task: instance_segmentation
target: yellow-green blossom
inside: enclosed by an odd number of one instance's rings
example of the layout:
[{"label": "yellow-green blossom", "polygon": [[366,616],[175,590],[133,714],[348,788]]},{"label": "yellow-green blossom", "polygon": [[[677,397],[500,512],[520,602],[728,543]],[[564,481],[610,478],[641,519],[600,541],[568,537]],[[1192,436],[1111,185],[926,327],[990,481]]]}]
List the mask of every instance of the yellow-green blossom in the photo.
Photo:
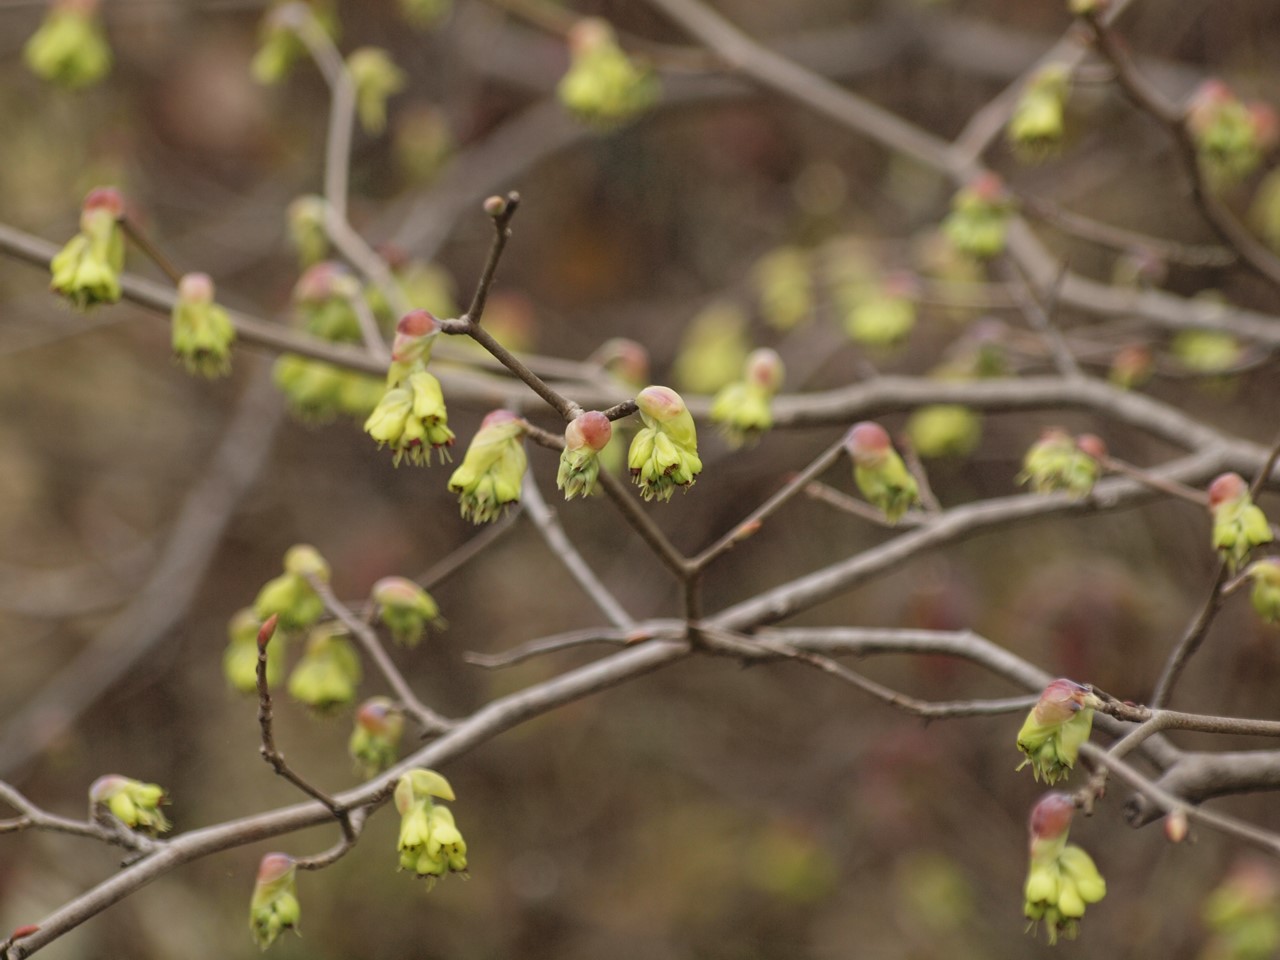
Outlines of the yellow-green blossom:
[{"label": "yellow-green blossom", "polygon": [[772,427],[773,419],[771,406],[773,397],[781,387],[785,375],[781,358],[773,349],[763,348],[752,352],[746,360],[743,379],[726,385],[714,398],[710,412],[711,420],[718,424],[731,446],[738,446],[755,439]]},{"label": "yellow-green blossom", "polygon": [[415,582],[399,576],[391,576],[380,579],[373,585],[371,596],[376,608],[378,618],[391,632],[396,642],[408,646],[415,646],[420,642],[428,624],[438,627],[443,625],[437,604],[430,594]]},{"label": "yellow-green blossom", "polygon": [[600,468],[599,454],[608,444],[612,436],[612,424],[604,414],[598,411],[589,411],[577,417],[567,425],[557,476],[557,487],[564,492],[566,500],[591,495],[595,490]]},{"label": "yellow-green blossom", "polygon": [[1059,428],[1047,428],[1024,456],[1023,467],[1017,478],[1019,483],[1029,485],[1036,493],[1067,492],[1071,497],[1079,499],[1090,494],[1099,476],[1101,468],[1099,457],[1091,454],[1088,449],[1105,454],[1105,450],[1093,445],[1097,438],[1091,438],[1087,444],[1084,436],[1078,440]]},{"label": "yellow-green blossom", "polygon": [[1272,542],[1273,536],[1268,520],[1260,508],[1254,504],[1247,484],[1237,473],[1225,473],[1216,478],[1208,488],[1209,508],[1213,518],[1212,543],[1227,562],[1231,572],[1236,571],[1255,547]]},{"label": "yellow-green blossom", "polygon": [[1028,715],[1018,734],[1017,747],[1026,756],[1017,769],[1030,765],[1036,780],[1042,780],[1051,785],[1067,777],[1075,765],[1081,745],[1089,739],[1096,699],[1088,688],[1066,679],[1057,679],[1046,686],[1039,699]]},{"label": "yellow-green blossom", "polygon": [[1251,602],[1254,609],[1266,623],[1280,623],[1280,557],[1267,557],[1251,563],[1246,572],[1252,581]]},{"label": "yellow-green blossom", "polygon": [[214,284],[207,274],[191,273],[181,278],[171,318],[171,340],[175,355],[181,360],[188,372],[208,377],[222,376],[230,372],[230,350],[236,336],[234,327],[226,310],[214,302]]},{"label": "yellow-green blossom", "polygon": [[373,47],[362,47],[352,52],[347,59],[347,69],[355,90],[358,117],[365,132],[373,134],[381,134],[386,128],[386,104],[389,97],[403,89],[407,76],[395,63],[387,51]]},{"label": "yellow-green blossom", "polygon": [[896,524],[911,506],[919,502],[918,484],[893,446],[887,431],[876,422],[864,421],[853,426],[844,440],[844,445],[854,464],[854,479],[859,490],[869,503],[881,511],[889,523]]},{"label": "yellow-green blossom", "polygon": [[[224,675],[232,687],[242,693],[251,694],[257,691],[258,635],[263,623],[249,607],[236,612],[228,623],[228,644],[224,652],[222,664]],[[273,634],[267,648],[267,680],[270,687],[277,687],[283,675],[286,644],[278,628]]]},{"label": "yellow-green blossom", "polygon": [[396,808],[402,817],[398,843],[400,869],[413,870],[432,885],[436,878],[450,872],[465,873],[467,866],[467,846],[450,810],[434,802],[437,798],[452,801],[456,798],[447,781],[435,771],[416,768],[399,779],[394,796]]},{"label": "yellow-green blossom", "polygon": [[357,710],[352,735],[349,741],[349,752],[363,776],[371,777],[393,765],[398,757],[398,749],[404,726],[404,713],[386,697],[374,697],[364,702]]},{"label": "yellow-green blossom", "polygon": [[320,712],[329,711],[353,702],[362,674],[360,659],[344,628],[337,623],[325,623],[312,628],[308,636],[303,655],[290,675],[287,686],[289,696]]},{"label": "yellow-green blossom", "polygon": [[1099,902],[1106,895],[1106,884],[1089,855],[1082,848],[1066,843],[1074,808],[1074,801],[1064,793],[1050,792],[1038,802],[1030,817],[1030,860],[1028,876],[1024,886],[1024,912],[1032,929],[1043,921],[1049,943],[1054,944],[1060,935],[1072,940],[1076,935],[1087,905]]},{"label": "yellow-green blossom", "polygon": [[261,859],[251,900],[249,923],[253,938],[261,949],[266,950],[283,931],[297,928],[300,917],[300,907],[296,890],[296,862],[288,854],[270,852]]},{"label": "yellow-green blossom", "polygon": [[97,0],[56,0],[50,6],[40,27],[29,39],[23,49],[24,60],[32,72],[43,79],[70,89],[77,89],[94,84],[108,73],[112,64],[112,55],[99,17]]},{"label": "yellow-green blossom", "polygon": [[121,296],[120,274],[124,265],[124,238],[120,222],[125,212],[123,198],[115,188],[104,187],[92,190],[85,199],[80,218],[80,231],[51,260],[51,290],[67,298],[78,309],[117,302]]},{"label": "yellow-green blossom", "polygon": [[619,45],[612,27],[604,19],[588,18],[580,21],[571,28],[568,39],[571,59],[569,70],[557,85],[557,93],[562,103],[581,120],[599,127],[606,128],[628,121],[654,104],[660,93],[660,83],[652,69],[629,58]]},{"label": "yellow-green blossom", "polygon": [[1008,222],[1012,212],[1012,203],[1005,192],[1000,178],[993,174],[985,174],[957,192],[952,201],[950,212],[941,225],[942,231],[955,249],[975,259],[988,260],[1000,254],[1005,247]]},{"label": "yellow-green blossom", "polygon": [[1070,89],[1068,69],[1059,64],[1050,64],[1035,72],[1018,98],[1006,129],[1006,136],[1016,156],[1025,162],[1039,162],[1060,148],[1063,135],[1065,106]]},{"label": "yellow-green blossom", "polygon": [[166,799],[164,789],[157,784],[145,783],[122,776],[113,774],[98,778],[91,786],[89,793],[91,818],[96,818],[99,812],[105,810],[128,827],[152,835],[169,830],[171,825],[159,807]]},{"label": "yellow-green blossom", "polygon": [[683,400],[677,392],[666,386],[648,386],[638,394],[635,400],[644,425],[633,438],[628,453],[628,467],[645,500],[659,499],[669,501],[676,487],[690,487],[702,469],[702,461],[698,455],[695,423]]},{"label": "yellow-green blossom", "polygon": [[467,450],[462,463],[450,477],[448,488],[458,495],[461,513],[464,518],[478,524],[497,519],[509,505],[519,501],[527,459],[521,442],[527,426],[517,415],[505,410],[494,410],[486,416]]},{"label": "yellow-green blossom", "polygon": [[811,258],[807,251],[794,247],[783,247],[772,251],[759,259],[752,269],[752,277],[758,293],[760,311],[768,324],[779,331],[790,330],[808,321],[814,311],[814,296]]},{"label": "yellow-green blossom", "polygon": [[301,266],[305,269],[322,262],[329,253],[330,243],[326,227],[327,203],[323,197],[312,194],[296,197],[289,205],[286,214],[289,240],[298,256]]}]

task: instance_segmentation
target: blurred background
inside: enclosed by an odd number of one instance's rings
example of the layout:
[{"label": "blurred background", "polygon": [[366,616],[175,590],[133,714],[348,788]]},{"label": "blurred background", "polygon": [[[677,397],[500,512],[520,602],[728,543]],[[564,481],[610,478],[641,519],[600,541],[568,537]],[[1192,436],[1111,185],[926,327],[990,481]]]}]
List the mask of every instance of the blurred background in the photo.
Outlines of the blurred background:
[{"label": "blurred background", "polygon": [[[471,852],[471,880],[423,887],[394,870],[395,818],[384,810],[353,853],[329,870],[301,876],[302,934],[276,943],[275,957],[618,958],[977,958],[1049,956],[1047,945],[1024,934],[1025,816],[1041,790],[1015,768],[1014,717],[920,724],[796,664],[752,667],[713,660],[687,662],[530,722],[447,766]],[[42,270],[0,259],[0,774],[48,809],[78,816],[94,778],[110,771],[166,785],[179,831],[298,800],[258,757],[256,703],[230,692],[220,670],[228,617],[249,603],[292,543],[311,542],[331,561],[338,595],[358,599],[385,574],[419,575],[476,535],[445,488],[449,468],[392,468],[350,417],[305,424],[283,412],[265,352],[238,348],[230,379],[195,380],[171,359],[166,322],[126,303],[82,316],[53,300]],[[945,180],[750,84],[679,66],[664,74],[663,101],[632,125],[602,132],[574,121],[553,97],[569,60],[563,40],[473,0],[428,32],[407,30],[392,0],[340,3],[341,47],[385,46],[409,76],[382,137],[356,137],[350,219],[369,239],[438,265],[465,304],[489,244],[483,197],[516,188],[525,199],[486,320],[520,348],[583,361],[611,337],[632,337],[650,350],[653,382],[682,385],[678,358],[709,308],[734,317],[717,351],[769,344],[788,362],[788,391],[824,390],[881,372],[934,371],[980,322],[1021,326],[1018,313],[925,302],[909,338],[891,348],[853,344],[819,296],[809,323],[778,331],[761,305],[758,263],[781,248],[920,272],[952,190]],[[20,51],[44,14],[41,3],[0,2],[0,220],[59,243],[74,233],[81,196],[101,182],[119,185],[174,262],[213,274],[224,304],[285,323],[299,267],[286,239],[286,205],[321,188],[328,91],[308,62],[271,88],[249,75],[263,3],[110,0],[103,13],[117,63],[105,84],[70,95],[30,76]],[[1179,502],[1017,527],[938,550],[796,618],[795,623],[975,629],[1041,666],[1140,702],[1213,576],[1206,516]],[[1035,61],[1070,25],[1062,3],[799,0],[785,4],[722,0],[716,6],[745,30],[945,138]],[[462,659],[601,620],[523,516],[486,551],[432,588],[449,628],[396,658],[428,704],[453,717],[598,655],[575,651],[494,672]],[[998,142],[988,157],[1018,191],[1159,237],[1209,243],[1160,131],[1116,99],[1095,69],[1073,89],[1063,153],[1025,168]],[[1202,905],[1242,852],[1209,832],[1179,846],[1124,825],[1118,789],[1072,835],[1093,854],[1110,886],[1067,951],[1177,959],[1209,955]],[[55,958],[248,958],[258,952],[243,928],[260,845],[215,856],[169,875],[48,948]],[[1145,0],[1123,19],[1123,31],[1172,95],[1184,96],[1210,73],[1226,77],[1243,97],[1277,99],[1280,13],[1269,0]],[[737,451],[703,427],[707,469],[695,487],[652,514],[686,552],[708,545],[840,434],[839,428],[790,431]],[[884,540],[884,530],[801,498],[708,574],[710,611]],[[1066,413],[987,416],[971,454],[928,461],[933,487],[945,506],[1013,492],[1023,451],[1047,423],[1100,433],[1124,460],[1153,465],[1174,451],[1117,424]],[[1179,707],[1273,717],[1280,645],[1241,603],[1230,604],[1184,682]],[[36,833],[0,837],[0,932],[34,921],[113,871],[119,854],[75,838]],[[1275,429],[1276,370],[1241,347],[1229,375],[1165,361],[1147,390],[1241,436],[1267,443]],[[557,508],[570,537],[636,618],[678,614],[675,586],[604,501]],[[351,711],[319,719],[280,697],[276,738],[293,765],[328,789],[358,782],[345,752]],[[867,661],[867,674],[926,698],[1009,695],[1009,686],[952,660]],[[1237,269],[1172,267],[1157,281],[1185,296],[1214,290],[1240,304],[1274,310],[1274,299]],[[607,17],[626,35],[678,46],[688,40],[644,4],[600,1],[572,9]],[[1076,270],[1102,278],[1134,273],[1123,257],[1045,233]],[[1223,801],[1221,807],[1277,829],[1273,797]],[[324,828],[285,838],[277,846],[299,856],[327,848],[337,831]],[[1043,355],[1001,334],[1011,371],[1047,370]],[[452,402],[450,423],[465,443],[487,408]],[[1094,332],[1104,354],[1135,334],[1113,317]],[[544,491],[554,491],[555,457],[534,447],[529,456]],[[849,492],[846,464],[823,478]],[[163,279],[133,254],[129,270]]]}]

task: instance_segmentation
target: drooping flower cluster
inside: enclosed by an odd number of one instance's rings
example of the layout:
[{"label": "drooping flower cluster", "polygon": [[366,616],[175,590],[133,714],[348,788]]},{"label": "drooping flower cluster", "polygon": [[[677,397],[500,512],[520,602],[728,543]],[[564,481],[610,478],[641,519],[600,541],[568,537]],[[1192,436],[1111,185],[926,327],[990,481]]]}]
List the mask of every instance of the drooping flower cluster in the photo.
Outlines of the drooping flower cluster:
[{"label": "drooping flower cluster", "polygon": [[1089,739],[1096,700],[1090,689],[1067,679],[1057,679],[1046,686],[1039,699],[1028,715],[1017,736],[1017,747],[1026,756],[1017,769],[1030,765],[1036,780],[1043,780],[1050,785],[1068,777],[1078,757],[1080,746]]},{"label": "drooping flower cluster", "polygon": [[589,496],[595,491],[600,469],[599,454],[608,444],[612,436],[612,422],[600,411],[588,411],[575,418],[567,425],[557,475],[557,487],[564,492],[566,500]]},{"label": "drooping flower cluster", "polygon": [[190,373],[212,378],[225,375],[230,371],[230,349],[235,337],[235,329],[226,310],[214,302],[214,284],[206,273],[188,273],[180,280],[171,319],[171,340],[175,355]]},{"label": "drooping flower cluster", "polygon": [[646,110],[655,103],[660,93],[660,83],[652,69],[631,59],[618,44],[615,32],[607,21],[597,18],[586,18],[575,24],[569,33],[570,68],[557,86],[557,93],[562,103],[578,118],[595,126],[606,128],[626,122]]},{"label": "drooping flower cluster", "polygon": [[1062,491],[1077,499],[1087,496],[1092,491],[1101,471],[1101,461],[1106,455],[1105,445],[1097,436],[1085,434],[1076,439],[1060,428],[1047,428],[1030,448],[1024,458],[1023,467],[1017,478],[1018,482],[1030,486],[1034,492],[1043,494]]},{"label": "drooping flower cluster", "polygon": [[637,395],[636,403],[644,425],[633,438],[628,453],[628,467],[645,500],[659,499],[669,501],[675,489],[692,485],[702,469],[702,461],[698,455],[695,424],[683,400],[677,392],[666,386],[648,386]]},{"label": "drooping flower cluster", "polygon": [[374,697],[364,702],[356,711],[354,727],[349,743],[349,753],[364,777],[371,777],[393,765],[398,757],[399,743],[404,729],[404,713],[385,697]]},{"label": "drooping flower cluster", "polygon": [[91,785],[89,793],[91,819],[96,819],[103,811],[107,812],[129,828],[152,835],[170,830],[170,823],[159,807],[165,800],[165,790],[157,784],[145,783],[119,775],[112,774],[100,777]]},{"label": "drooping flower cluster", "polygon": [[364,424],[364,430],[381,446],[390,446],[397,467],[406,457],[414,465],[430,465],[432,452],[436,452],[442,462],[448,458],[447,449],[454,441],[455,435],[448,426],[446,408],[440,383],[426,368],[434,341],[440,330],[438,321],[428,311],[419,309],[406,314],[398,323],[384,394]]},{"label": "drooping flower cluster", "polygon": [[122,294],[120,277],[124,264],[124,240],[121,222],[125,212],[124,200],[118,190],[108,187],[100,187],[90,191],[83,204],[80,219],[80,231],[51,260],[51,289],[82,310],[98,305],[118,302]]},{"label": "drooping flower cluster", "polygon": [[1226,473],[1217,477],[1208,488],[1209,508],[1213,518],[1212,543],[1226,561],[1232,573],[1237,570],[1255,547],[1272,542],[1274,538],[1268,520],[1260,508],[1254,504],[1247,484],[1238,473]]},{"label": "drooping flower cluster", "polygon": [[527,460],[522,441],[527,425],[521,418],[508,410],[495,410],[486,415],[468,448],[462,463],[450,477],[448,488],[459,496],[460,511],[463,517],[476,524],[495,521],[510,505],[519,501]]},{"label": "drooping flower cluster", "polygon": [[112,64],[112,55],[103,30],[98,10],[98,0],[55,0],[50,6],[41,25],[24,46],[23,53],[26,64],[38,77],[69,89],[79,89],[96,83],[108,73]]},{"label": "drooping flower cluster", "polygon": [[1024,889],[1024,913],[1033,928],[1043,921],[1049,943],[1054,944],[1060,935],[1072,940],[1076,935],[1087,905],[1099,902],[1106,895],[1106,885],[1091,857],[1081,847],[1066,843],[1074,810],[1074,802],[1067,794],[1052,792],[1043,796],[1033,809],[1030,819],[1030,866]]},{"label": "drooping flower cluster", "polygon": [[300,907],[296,890],[296,860],[285,853],[267,853],[260,862],[250,905],[249,925],[253,938],[261,949],[266,950],[283,931],[297,928],[300,920]]},{"label": "drooping flower cluster", "polygon": [[416,583],[404,577],[390,576],[378,580],[372,588],[371,597],[375,605],[377,618],[388,628],[397,643],[412,647],[420,642],[428,625],[439,627],[443,625],[437,603],[426,590]]},{"label": "drooping flower cluster", "polygon": [[437,878],[449,873],[465,873],[467,866],[467,845],[456,824],[451,810],[433,801],[437,799],[452,801],[456,798],[446,779],[435,771],[418,768],[407,773],[398,781],[394,796],[395,806],[401,817],[398,845],[400,869],[414,871],[419,877],[426,878],[430,887]]},{"label": "drooping flower cluster", "polygon": [[1246,571],[1252,582],[1251,597],[1251,604],[1261,619],[1269,623],[1280,623],[1280,557],[1265,557],[1250,564]]},{"label": "drooping flower cluster", "polygon": [[1070,89],[1070,78],[1067,69],[1059,64],[1050,64],[1035,72],[1018,98],[1006,130],[1008,140],[1018,158],[1026,162],[1039,162],[1060,148],[1064,130],[1064,112]]},{"label": "drooping flower cluster", "polygon": [[318,712],[323,713],[335,710],[354,701],[362,673],[360,658],[344,627],[334,621],[313,626],[308,635],[303,654],[290,674],[287,685],[289,696]]},{"label": "drooping flower cluster", "polygon": [[1210,79],[1203,84],[1193,97],[1188,108],[1186,126],[1197,148],[1197,158],[1209,181],[1216,186],[1226,186],[1245,178],[1257,168],[1266,152],[1276,143],[1277,123],[1275,113],[1269,106],[1259,103],[1244,104],[1222,80]]},{"label": "drooping flower cluster", "polygon": [[1008,223],[1012,212],[1012,204],[999,177],[993,174],[984,174],[956,193],[952,201],[950,212],[941,225],[942,231],[955,249],[978,260],[988,260],[1002,253],[1005,247]]},{"label": "drooping flower cluster", "polygon": [[272,615],[278,615],[280,628],[287,630],[303,629],[317,622],[324,613],[324,604],[308,581],[308,577],[315,577],[327,583],[332,573],[328,564],[315,548],[309,545],[295,545],[286,552],[284,559],[284,573],[267,582],[260,590],[253,604],[253,614],[263,623]]},{"label": "drooping flower cluster", "polygon": [[713,400],[710,412],[711,419],[719,425],[730,445],[737,446],[757,438],[773,425],[772,400],[782,385],[785,374],[782,360],[775,350],[765,348],[754,350],[747,358],[742,379],[731,383],[722,388]]},{"label": "drooping flower cluster", "polygon": [[851,428],[844,441],[845,450],[853,461],[855,483],[866,500],[881,511],[889,523],[896,524],[911,506],[919,502],[918,485],[894,447],[887,432],[878,423],[863,420]]}]

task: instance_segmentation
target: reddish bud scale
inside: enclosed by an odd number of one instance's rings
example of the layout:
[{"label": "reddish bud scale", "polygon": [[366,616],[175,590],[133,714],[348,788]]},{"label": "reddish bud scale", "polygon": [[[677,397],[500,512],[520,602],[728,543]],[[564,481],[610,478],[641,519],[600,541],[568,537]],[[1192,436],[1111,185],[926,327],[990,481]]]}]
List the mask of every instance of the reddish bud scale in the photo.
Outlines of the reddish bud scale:
[{"label": "reddish bud scale", "polygon": [[1065,722],[1082,708],[1084,699],[1088,692],[1087,688],[1067,679],[1056,679],[1046,686],[1034,708],[1037,721],[1044,723],[1056,723]]},{"label": "reddish bud scale", "polygon": [[480,429],[482,429],[504,423],[519,420],[519,416],[511,411],[503,409],[498,409],[491,412],[484,417],[480,425]]},{"label": "reddish bud scale", "polygon": [[178,295],[180,300],[189,304],[208,304],[213,302],[215,293],[214,283],[208,274],[196,272],[185,274],[178,283]]},{"label": "reddish bud scale", "polygon": [[1218,476],[1210,485],[1208,489],[1209,505],[1211,511],[1226,502],[1237,500],[1248,492],[1248,486],[1240,475],[1236,473],[1230,472]]},{"label": "reddish bud scale", "polygon": [[651,385],[642,390],[636,397],[637,406],[645,413],[659,421],[665,421],[682,413],[685,408],[684,402],[677,392],[669,387],[658,385]]},{"label": "reddish bud scale", "polygon": [[272,614],[263,624],[259,630],[257,638],[257,643],[260,650],[265,650],[274,634],[279,618],[279,614]]},{"label": "reddish bud scale", "polygon": [[384,700],[378,699],[372,699],[361,705],[356,714],[356,721],[363,729],[375,734],[385,733],[387,729],[387,720],[391,716],[393,707]]},{"label": "reddish bud scale", "polygon": [[506,211],[507,203],[504,198],[495,195],[487,198],[483,204],[483,209],[486,214],[491,217],[496,218],[503,215]]},{"label": "reddish bud scale", "polygon": [[599,452],[608,444],[612,434],[612,424],[601,411],[589,411],[576,418],[566,427],[565,436],[566,447],[570,449],[578,449],[584,446]]},{"label": "reddish bud scale", "polygon": [[271,883],[285,876],[294,866],[295,860],[290,856],[283,853],[267,853],[261,860],[256,879],[260,883]]},{"label": "reddish bud scale", "polygon": [[1164,831],[1169,842],[1180,843],[1187,837],[1189,829],[1188,819],[1186,814],[1182,809],[1169,812],[1164,819]]},{"label": "reddish bud scale", "polygon": [[974,179],[970,182],[969,188],[976,197],[988,203],[993,203],[1003,199],[1004,195],[1003,179],[995,173],[985,172]]},{"label": "reddish bud scale", "polygon": [[9,941],[14,941],[31,936],[40,930],[39,925],[27,924],[15,928],[9,937]]},{"label": "reddish bud scale", "polygon": [[1075,803],[1068,794],[1056,790],[1044,795],[1036,804],[1031,813],[1029,821],[1029,830],[1033,840],[1044,840],[1059,837],[1069,829],[1074,815]]},{"label": "reddish bud scale", "polygon": [[864,421],[856,424],[851,428],[845,439],[844,444],[851,457],[860,464],[873,465],[881,459],[892,447],[890,437],[883,427],[873,421]]},{"label": "reddish bud scale", "polygon": [[1105,442],[1095,434],[1082,434],[1076,440],[1077,449],[1096,460],[1101,460],[1107,457],[1108,451]]},{"label": "reddish bud scale", "polygon": [[125,201],[120,191],[112,187],[99,187],[91,190],[87,195],[82,206],[82,211],[86,213],[99,210],[109,211],[117,220],[125,215]]},{"label": "reddish bud scale", "polygon": [[348,275],[346,267],[334,261],[323,261],[307,269],[298,280],[293,291],[293,299],[300,303],[320,303],[334,297],[339,279]]},{"label": "reddish bud scale", "polygon": [[425,309],[415,309],[402,316],[396,326],[396,336],[420,337],[434,332],[439,329],[439,323],[436,317]]}]

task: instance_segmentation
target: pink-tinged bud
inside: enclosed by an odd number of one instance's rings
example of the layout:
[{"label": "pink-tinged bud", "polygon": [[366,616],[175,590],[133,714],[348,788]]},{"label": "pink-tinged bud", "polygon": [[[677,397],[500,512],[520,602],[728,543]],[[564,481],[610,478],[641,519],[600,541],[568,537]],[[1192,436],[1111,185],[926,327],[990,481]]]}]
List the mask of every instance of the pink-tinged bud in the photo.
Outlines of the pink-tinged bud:
[{"label": "pink-tinged bud", "polygon": [[15,928],[8,938],[10,942],[16,941],[20,939],[28,937],[38,932],[41,928],[37,925],[27,924]]},{"label": "pink-tinged bud", "polygon": [[882,292],[891,297],[912,299],[919,296],[921,292],[920,282],[914,273],[906,270],[894,270],[885,275],[882,281]]},{"label": "pink-tinged bud", "polygon": [[1002,178],[997,174],[990,172],[985,172],[972,180],[968,185],[973,194],[979,199],[989,203],[995,203],[1005,198],[1005,191]]},{"label": "pink-tinged bud", "polygon": [[260,650],[266,649],[270,641],[274,634],[279,618],[279,614],[272,613],[262,625],[258,632],[257,639],[257,644]]},{"label": "pink-tinged bud", "polygon": [[783,362],[777,352],[768,348],[762,348],[754,351],[748,356],[745,367],[745,378],[747,382],[759,386],[772,395],[781,388],[785,374]]},{"label": "pink-tinged bud", "polygon": [[356,722],[362,728],[372,734],[379,735],[384,735],[390,731],[400,717],[399,713],[391,702],[385,698],[371,698],[359,707],[356,713]]},{"label": "pink-tinged bud", "polygon": [[293,289],[293,298],[295,302],[305,304],[325,302],[337,295],[342,281],[351,276],[344,265],[334,261],[324,261],[309,267],[301,276]]},{"label": "pink-tinged bud", "polygon": [[880,463],[893,448],[888,432],[876,422],[864,421],[854,425],[847,434],[844,443],[846,450],[856,463],[861,466],[874,466]]},{"label": "pink-tinged bud", "polygon": [[571,54],[578,56],[602,45],[614,42],[615,34],[608,22],[600,18],[590,17],[579,20],[569,29],[567,37],[568,44]]},{"label": "pink-tinged bud", "polygon": [[187,304],[208,304],[213,302],[215,294],[214,283],[208,274],[198,272],[185,274],[178,283],[178,298]]},{"label": "pink-tinged bud", "polygon": [[262,858],[257,875],[257,882],[261,884],[268,884],[279,880],[288,874],[294,867],[295,859],[285,853],[269,853]]},{"label": "pink-tinged bud", "polygon": [[437,331],[440,326],[436,317],[425,309],[415,309],[405,314],[398,322],[396,328],[396,336],[420,337]]},{"label": "pink-tinged bud", "polygon": [[565,432],[565,442],[566,448],[574,450],[586,447],[598,452],[608,444],[612,434],[612,423],[601,411],[589,411],[576,418],[567,425]]},{"label": "pink-tinged bud", "polygon": [[486,214],[492,218],[496,218],[501,216],[506,212],[507,206],[507,202],[504,198],[495,195],[487,198],[483,204],[483,209]]},{"label": "pink-tinged bud", "polygon": [[1244,480],[1238,473],[1228,472],[1217,477],[1210,485],[1208,489],[1209,505],[1210,511],[1215,510],[1224,503],[1238,500],[1248,492],[1248,487]]},{"label": "pink-tinged bud", "polygon": [[1164,831],[1168,840],[1173,843],[1180,843],[1187,837],[1189,830],[1188,818],[1184,810],[1175,810],[1168,813],[1164,819]]},{"label": "pink-tinged bud", "polygon": [[1059,678],[1047,685],[1033,709],[1036,720],[1042,724],[1064,723],[1077,713],[1084,707],[1089,694],[1088,688],[1068,679]]},{"label": "pink-tinged bud", "polygon": [[87,195],[82,206],[82,213],[88,213],[100,210],[108,211],[114,218],[119,219],[125,215],[125,202],[123,196],[118,189],[111,187],[99,187],[91,190]]},{"label": "pink-tinged bud", "polygon": [[503,409],[497,409],[486,415],[481,422],[480,429],[484,429],[490,427],[509,422],[517,421],[521,419],[517,414],[511,411]]},{"label": "pink-tinged bud", "polygon": [[1077,449],[1096,460],[1101,460],[1107,457],[1108,451],[1105,442],[1095,434],[1081,434],[1076,441]]},{"label": "pink-tinged bud", "polygon": [[603,367],[628,385],[637,386],[648,382],[650,364],[648,351],[636,341],[624,338],[613,338],[602,345],[594,355]]},{"label": "pink-tinged bud", "polygon": [[647,387],[638,394],[635,401],[640,410],[657,421],[664,422],[681,415],[686,409],[684,401],[676,391],[666,386],[653,385]]},{"label": "pink-tinged bud", "polygon": [[1037,802],[1030,815],[1029,828],[1032,840],[1051,840],[1062,836],[1069,830],[1075,810],[1075,803],[1068,794],[1058,791],[1053,791],[1046,794]]}]

